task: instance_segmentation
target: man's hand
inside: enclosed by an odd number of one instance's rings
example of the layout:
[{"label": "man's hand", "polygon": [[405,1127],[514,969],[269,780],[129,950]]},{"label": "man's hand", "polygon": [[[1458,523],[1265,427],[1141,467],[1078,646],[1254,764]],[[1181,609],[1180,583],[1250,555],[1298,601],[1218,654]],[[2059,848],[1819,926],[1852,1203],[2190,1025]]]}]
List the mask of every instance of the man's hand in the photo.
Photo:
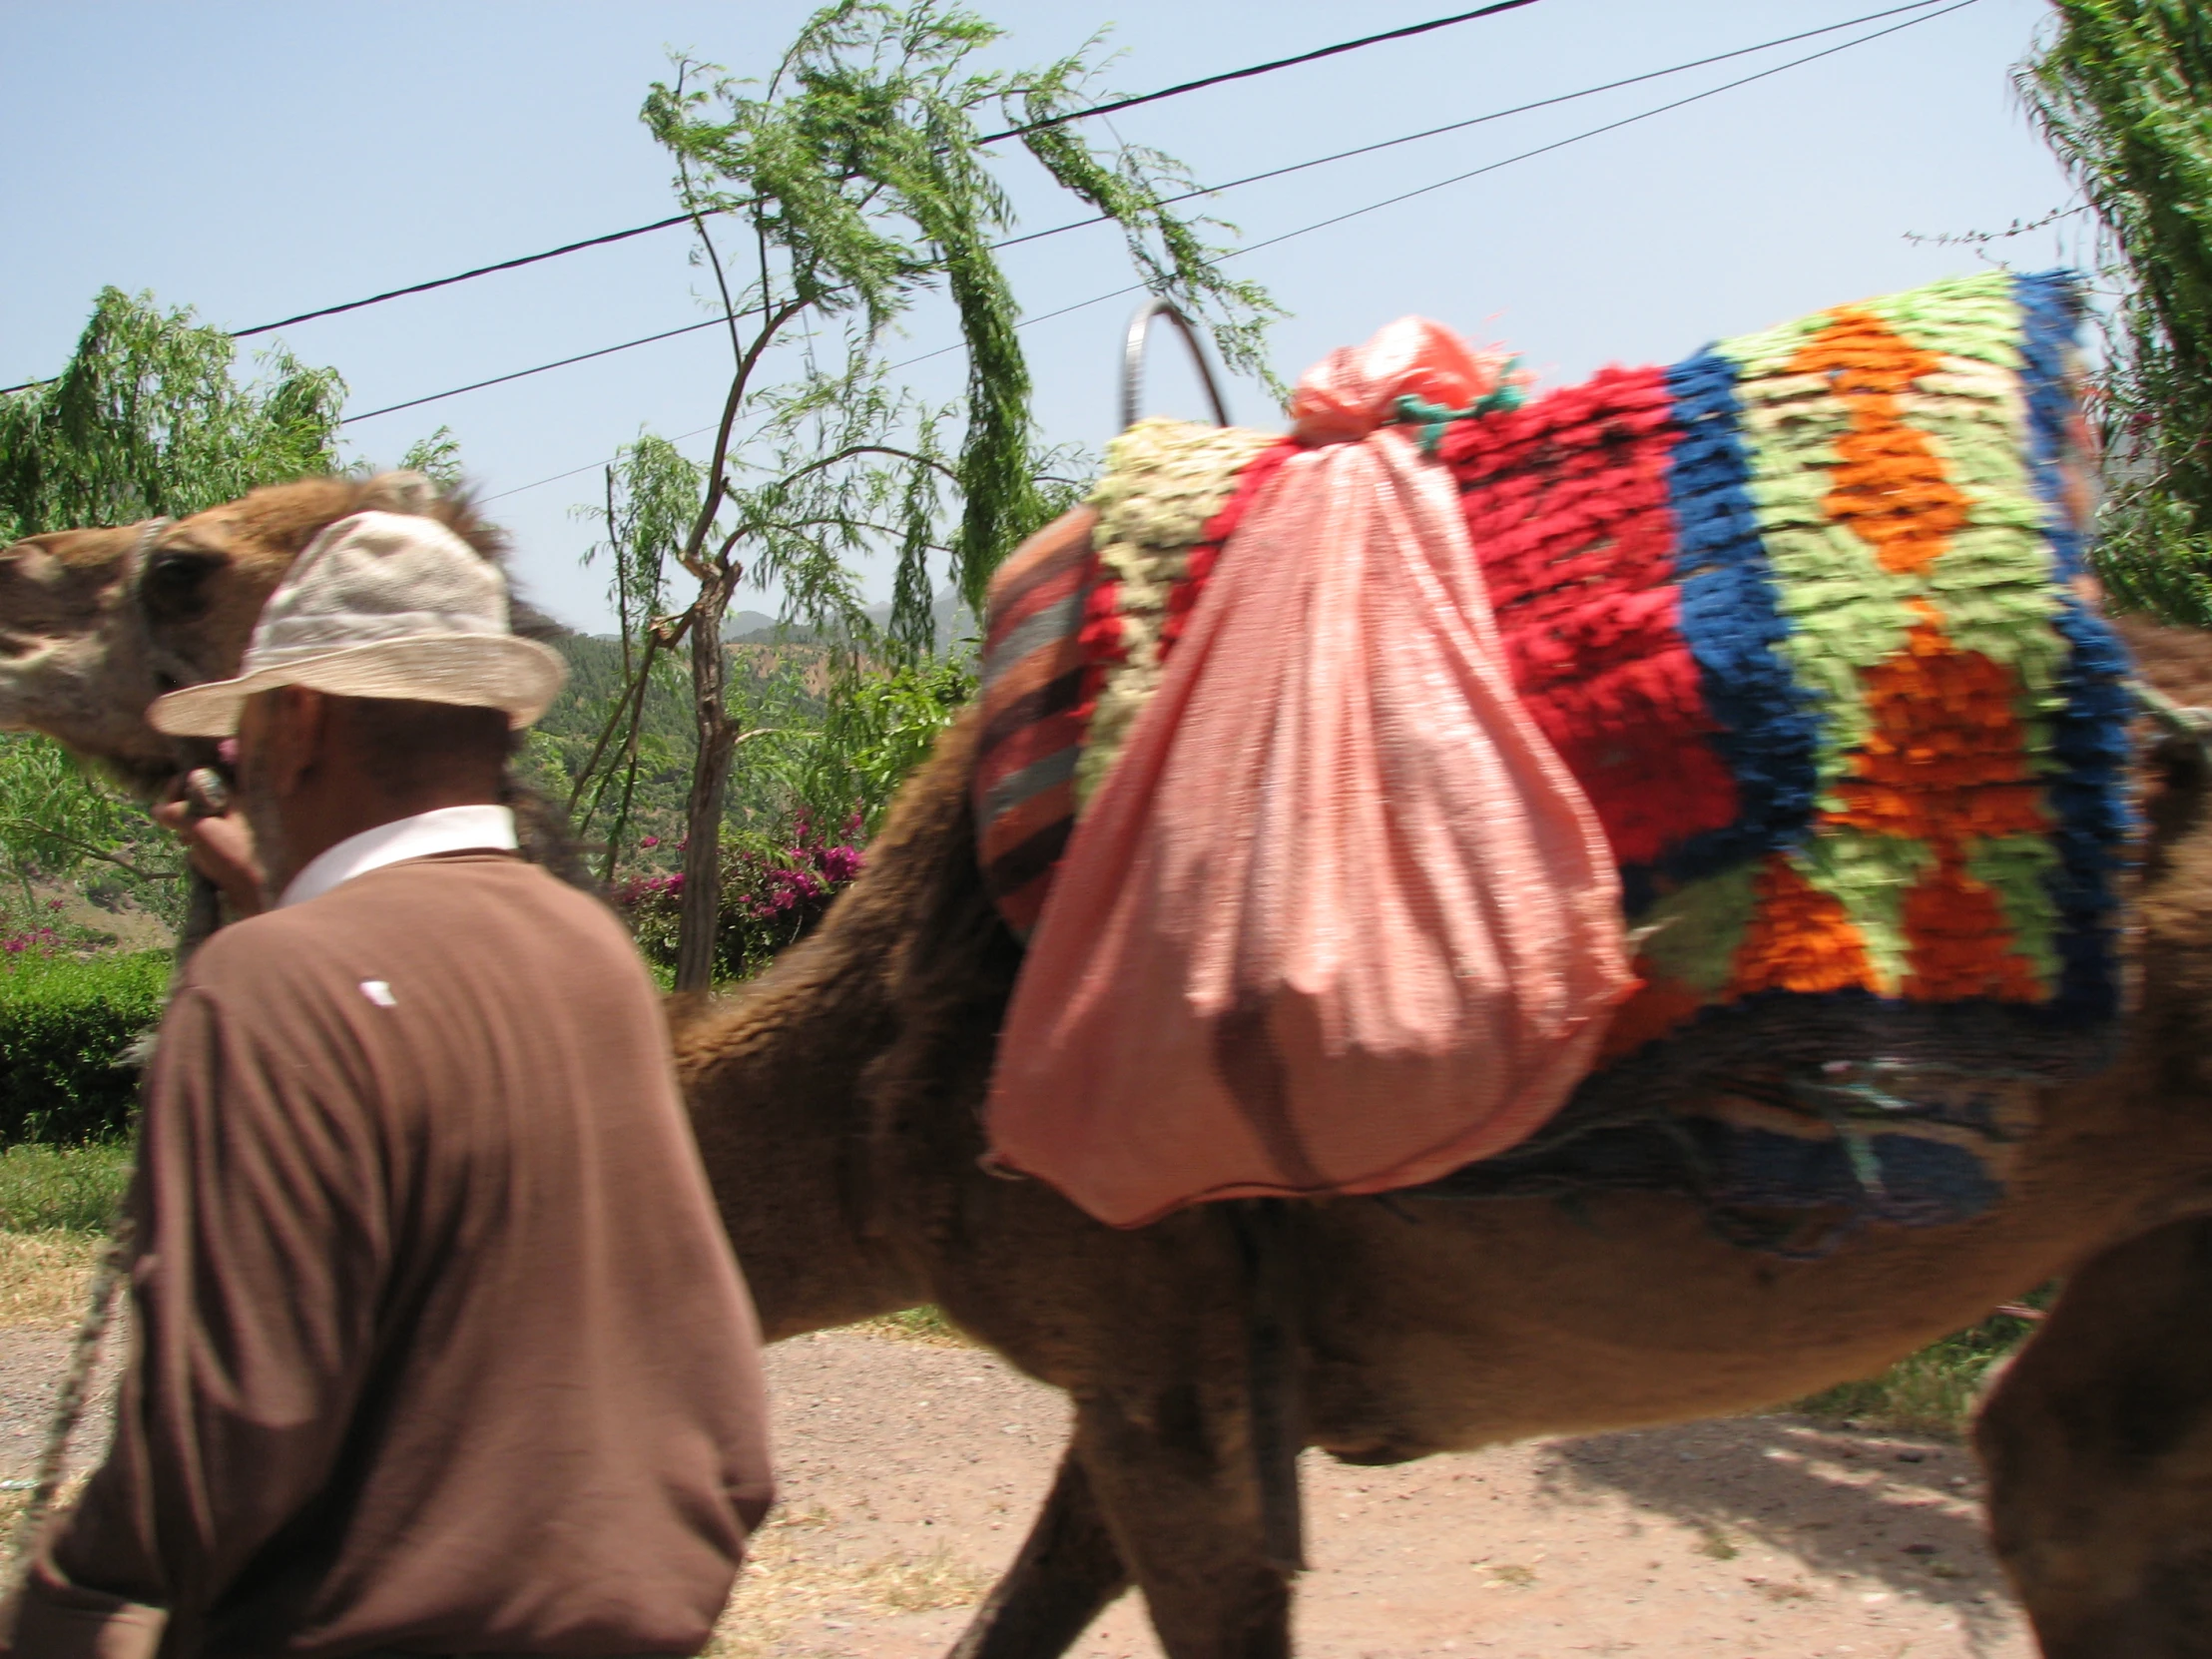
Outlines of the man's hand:
[{"label": "man's hand", "polygon": [[200,816],[182,794],[181,782],[178,795],[154,808],[152,817],[183,839],[191,865],[215,884],[241,918],[261,913],[266,906],[262,871],[256,853],[252,832],[236,809],[219,816]]}]

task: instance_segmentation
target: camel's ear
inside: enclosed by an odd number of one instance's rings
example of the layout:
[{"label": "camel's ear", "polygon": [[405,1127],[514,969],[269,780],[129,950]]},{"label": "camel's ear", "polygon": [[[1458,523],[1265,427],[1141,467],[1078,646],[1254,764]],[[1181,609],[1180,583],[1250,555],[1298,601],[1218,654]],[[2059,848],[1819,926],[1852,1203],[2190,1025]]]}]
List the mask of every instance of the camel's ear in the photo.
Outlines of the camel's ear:
[{"label": "camel's ear", "polygon": [[149,621],[157,625],[180,624],[196,621],[208,611],[213,599],[213,576],[228,562],[222,555],[196,550],[158,550],[140,578],[141,603]]},{"label": "camel's ear", "polygon": [[397,470],[376,474],[367,481],[361,501],[363,508],[413,515],[427,515],[438,498],[438,488],[432,480],[421,472],[410,470]]}]

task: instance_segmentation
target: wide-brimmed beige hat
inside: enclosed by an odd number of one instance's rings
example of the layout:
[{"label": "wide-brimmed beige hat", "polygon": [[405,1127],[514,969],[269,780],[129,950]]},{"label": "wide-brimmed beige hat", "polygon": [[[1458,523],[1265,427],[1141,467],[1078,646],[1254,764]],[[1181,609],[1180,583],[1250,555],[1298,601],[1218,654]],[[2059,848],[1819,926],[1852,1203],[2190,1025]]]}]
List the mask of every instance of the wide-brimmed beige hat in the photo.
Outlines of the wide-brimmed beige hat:
[{"label": "wide-brimmed beige hat", "polygon": [[552,649],[511,634],[506,580],[498,567],[430,517],[366,510],[332,523],[312,541],[266,603],[236,677],[170,692],[149,706],[148,720],[160,732],[178,736],[223,737],[236,733],[244,702],[257,693],[291,683],[339,696],[431,702],[502,710],[514,729],[535,723],[565,682],[566,664]]}]

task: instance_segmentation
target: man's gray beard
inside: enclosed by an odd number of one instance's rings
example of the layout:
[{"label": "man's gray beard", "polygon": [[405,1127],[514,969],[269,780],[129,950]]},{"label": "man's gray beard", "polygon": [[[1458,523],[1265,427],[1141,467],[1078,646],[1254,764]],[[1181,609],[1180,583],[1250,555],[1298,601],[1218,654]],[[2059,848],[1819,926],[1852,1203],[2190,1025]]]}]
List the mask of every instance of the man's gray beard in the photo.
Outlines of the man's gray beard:
[{"label": "man's gray beard", "polygon": [[257,859],[261,866],[264,899],[269,906],[274,908],[296,871],[286,846],[280,815],[274,797],[260,777],[250,775],[239,778],[241,810],[253,837]]}]

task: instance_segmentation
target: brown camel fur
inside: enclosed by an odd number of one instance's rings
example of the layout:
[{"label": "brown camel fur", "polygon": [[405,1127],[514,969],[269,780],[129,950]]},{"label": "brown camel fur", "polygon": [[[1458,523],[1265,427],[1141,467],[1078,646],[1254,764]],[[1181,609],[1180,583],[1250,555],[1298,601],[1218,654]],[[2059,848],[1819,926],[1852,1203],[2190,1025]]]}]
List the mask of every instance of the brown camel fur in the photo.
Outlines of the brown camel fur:
[{"label": "brown camel fur", "polygon": [[[336,519],[367,509],[422,513],[444,524],[485,558],[502,559],[508,549],[504,533],[480,517],[464,494],[440,495],[420,473],[394,472],[371,476],[314,478],[259,491],[174,523],[45,532],[0,549],[0,729],[38,730],[91,759],[144,799],[155,799],[184,771],[215,759],[214,744],[157,735],[144,721],[144,706],[165,690],[234,673],[267,596],[315,534]],[[565,838],[558,811],[509,777],[508,795],[526,851],[567,880],[590,886],[590,874]],[[516,631],[545,636],[552,626],[525,605],[516,607]]]},{"label": "brown camel fur", "polygon": [[[2184,745],[2162,756],[2151,814],[2158,835],[2139,908],[2142,993],[2122,1060],[2095,1083],[2051,1093],[2003,1204],[1975,1220],[1939,1229],[1872,1228],[1822,1262],[1783,1261],[1722,1244],[1691,1203],[1656,1196],[1595,1195],[1572,1214],[1550,1201],[1335,1200],[1276,1207],[1269,1260],[1294,1286],[1296,1425],[1304,1441],[1353,1460],[1393,1460],[1511,1439],[1744,1411],[1870,1373],[2059,1273],[2077,1276],[2048,1327],[1995,1392],[1979,1432],[1992,1464],[1996,1540],[2052,1655],[2212,1655],[2212,1349],[2165,1340],[2198,1322],[2211,1275],[2212,1157],[2212,1069],[2199,1036],[2212,1016],[2212,844],[2200,753]],[[1071,1392],[1075,1436],[1035,1532],[955,1653],[988,1659],[1058,1654],[1111,1597],[1136,1582],[1173,1659],[1287,1655],[1290,1579],[1264,1528],[1252,1427],[1250,1207],[1208,1206],[1131,1233],[1096,1225],[1044,1187],[986,1175],[976,1114],[1018,953],[977,876],[966,787],[974,733],[963,721],[905,790],[861,876],[816,934],[735,996],[679,1008],[676,1047],[702,1150],[772,1339],[930,1301],[1030,1374]],[[127,531],[44,537],[0,556],[0,723],[38,726],[142,779],[157,771],[159,746],[131,724],[152,679],[144,661],[111,661],[149,641],[216,675],[313,513],[354,497],[311,483],[226,508],[198,623],[131,611]],[[2181,701],[2212,701],[2212,640],[2128,624],[2147,676]],[[217,542],[191,519],[158,540],[153,556]],[[255,543],[254,524],[283,525],[282,540]]]}]

